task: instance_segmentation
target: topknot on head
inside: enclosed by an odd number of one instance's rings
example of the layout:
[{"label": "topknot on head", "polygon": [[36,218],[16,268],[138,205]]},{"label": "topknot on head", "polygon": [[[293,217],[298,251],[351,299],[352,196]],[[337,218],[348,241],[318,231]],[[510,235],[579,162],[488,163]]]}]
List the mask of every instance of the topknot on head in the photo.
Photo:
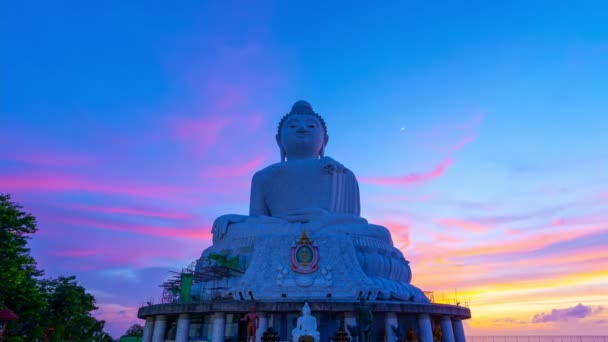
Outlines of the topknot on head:
[{"label": "topknot on head", "polygon": [[301,114],[314,115],[315,113],[311,105],[307,101],[301,100],[296,102],[295,102],[291,110],[288,114],[290,115],[297,114]]},{"label": "topknot on head", "polygon": [[324,130],[325,135],[327,136],[327,128],[326,124],[324,120],[318,113],[314,112],[313,108],[312,108],[311,104],[304,100],[300,100],[295,102],[292,107],[290,112],[288,113],[280,120],[277,131],[277,134],[279,134],[283,124],[288,117],[292,115],[311,115],[317,118],[321,124]]}]

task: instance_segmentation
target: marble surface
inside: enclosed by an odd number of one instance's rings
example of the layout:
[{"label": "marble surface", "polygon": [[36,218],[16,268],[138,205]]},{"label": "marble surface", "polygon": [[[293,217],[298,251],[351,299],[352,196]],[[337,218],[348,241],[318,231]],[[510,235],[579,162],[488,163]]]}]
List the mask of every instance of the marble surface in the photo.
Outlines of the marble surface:
[{"label": "marble surface", "polygon": [[[370,300],[402,300],[424,303],[429,302],[421,291],[410,283],[412,277],[409,263],[400,251],[393,246],[390,233],[385,227],[370,224],[360,216],[360,203],[358,183],[353,172],[334,159],[323,155],[329,138],[325,122],[306,101],[298,101],[280,122],[276,138],[281,156],[281,162],[273,164],[255,173],[252,180],[249,215],[224,215],[215,220],[212,230],[214,244],[203,252],[197,266],[199,271],[211,270],[215,267],[230,267],[243,273],[232,277],[194,284],[193,294],[203,299],[231,298],[238,300],[319,299],[332,300],[356,300],[361,296]],[[304,231],[310,240],[306,255],[313,252],[315,265],[299,264],[295,248],[301,245]]]}]

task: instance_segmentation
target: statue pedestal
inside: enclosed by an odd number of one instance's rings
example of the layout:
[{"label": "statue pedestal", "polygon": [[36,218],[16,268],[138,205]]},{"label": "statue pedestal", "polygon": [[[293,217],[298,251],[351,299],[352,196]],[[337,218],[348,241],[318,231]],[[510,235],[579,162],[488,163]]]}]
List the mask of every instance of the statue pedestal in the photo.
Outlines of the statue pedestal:
[{"label": "statue pedestal", "polygon": [[[198,268],[215,265],[217,258],[233,264],[243,275],[214,281],[213,288],[222,288],[218,293],[206,292],[203,284],[193,287],[194,294],[204,299],[229,298],[237,300],[324,300],[328,298],[339,300],[356,300],[361,296],[368,300],[404,300],[428,304],[426,296],[417,288],[410,284],[411,272],[408,262],[400,251],[392,245],[390,234],[386,228],[356,220],[352,223],[322,225],[337,219],[330,217],[317,217],[306,223],[291,223],[276,219],[270,221],[262,219],[230,225],[225,236],[203,252]],[[307,239],[301,241],[304,232]]]}]

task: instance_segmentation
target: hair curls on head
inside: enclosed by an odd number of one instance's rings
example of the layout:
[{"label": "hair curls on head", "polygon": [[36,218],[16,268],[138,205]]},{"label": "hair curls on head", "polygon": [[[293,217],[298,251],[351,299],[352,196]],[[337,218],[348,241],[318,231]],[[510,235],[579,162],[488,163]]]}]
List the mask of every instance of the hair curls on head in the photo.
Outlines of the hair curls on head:
[{"label": "hair curls on head", "polygon": [[306,101],[300,100],[295,103],[292,108],[290,112],[283,116],[278,125],[277,134],[280,134],[281,129],[283,125],[287,118],[293,115],[310,115],[316,117],[322,125],[326,137],[327,135],[327,127],[325,122],[323,118],[319,114],[315,112],[310,104]]}]

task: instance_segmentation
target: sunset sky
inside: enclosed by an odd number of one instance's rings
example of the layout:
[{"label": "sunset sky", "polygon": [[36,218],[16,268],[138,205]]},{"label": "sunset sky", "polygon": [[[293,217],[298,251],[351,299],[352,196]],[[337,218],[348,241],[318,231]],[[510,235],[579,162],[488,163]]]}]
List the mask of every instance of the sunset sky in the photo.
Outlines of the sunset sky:
[{"label": "sunset sky", "polygon": [[107,328],[116,338],[135,322],[138,307],[151,299],[158,303],[162,291],[158,284],[196,259],[210,243],[210,225],[219,214],[247,212],[251,176],[256,170],[280,160],[274,137],[279,119],[300,99],[308,100],[327,122],[330,139],[326,153],[356,173],[361,189],[362,217],[391,229],[394,241],[411,263],[416,286],[434,293],[436,301],[468,304],[474,318],[465,322],[466,335],[608,335],[608,27],[606,2],[453,1],[401,1],[379,7],[348,2],[312,6],[290,2],[174,2],[74,1],[5,1],[0,7],[0,193],[7,193],[38,218],[38,231],[30,242],[32,253],[49,277],[73,274],[98,300],[97,318],[108,320]]}]

